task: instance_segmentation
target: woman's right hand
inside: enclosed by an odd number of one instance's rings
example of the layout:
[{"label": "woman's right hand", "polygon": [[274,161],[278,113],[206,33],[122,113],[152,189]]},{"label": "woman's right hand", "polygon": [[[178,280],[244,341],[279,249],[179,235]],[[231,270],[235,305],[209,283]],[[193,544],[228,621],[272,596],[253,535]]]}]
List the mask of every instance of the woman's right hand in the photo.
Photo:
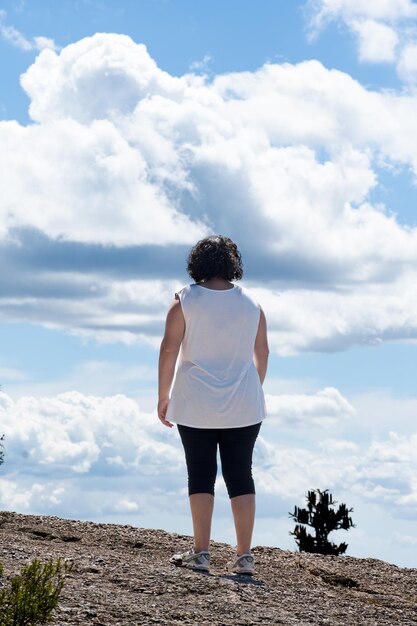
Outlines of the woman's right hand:
[{"label": "woman's right hand", "polygon": [[158,402],[157,411],[158,416],[161,422],[166,426],[171,428],[173,425],[172,423],[166,420],[166,415],[170,399],[168,398],[160,398]]}]

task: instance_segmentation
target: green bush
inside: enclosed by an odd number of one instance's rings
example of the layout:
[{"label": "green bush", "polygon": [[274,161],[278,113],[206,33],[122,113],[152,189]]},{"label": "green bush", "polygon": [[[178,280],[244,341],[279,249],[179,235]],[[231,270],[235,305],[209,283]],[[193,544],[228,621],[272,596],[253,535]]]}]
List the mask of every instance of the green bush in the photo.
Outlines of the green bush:
[{"label": "green bush", "polygon": [[[53,610],[57,607],[59,599],[64,583],[65,576],[73,569],[73,563],[64,561],[60,558],[55,562],[51,561],[43,563],[36,559],[31,563],[23,568],[21,574],[12,578],[8,586],[0,590],[0,626],[36,626],[51,623]],[[3,572],[3,568],[0,564],[0,576]]]}]

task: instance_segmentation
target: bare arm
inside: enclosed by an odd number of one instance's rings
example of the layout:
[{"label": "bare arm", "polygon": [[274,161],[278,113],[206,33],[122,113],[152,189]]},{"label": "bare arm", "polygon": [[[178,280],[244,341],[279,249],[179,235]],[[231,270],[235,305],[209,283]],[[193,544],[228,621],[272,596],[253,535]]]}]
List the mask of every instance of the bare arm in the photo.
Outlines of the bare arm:
[{"label": "bare arm", "polygon": [[255,340],[253,361],[258,372],[261,384],[263,384],[266,375],[268,360],[269,350],[267,336],[267,328],[266,317],[261,307],[260,310],[260,317],[257,335]]},{"label": "bare arm", "polygon": [[172,423],[168,422],[165,418],[169,402],[169,393],[173,381],[175,370],[175,366],[181,345],[185,330],[185,322],[181,306],[179,300],[175,299],[171,305],[167,313],[164,336],[161,343],[160,349],[158,371],[158,416],[166,426],[172,427]]}]

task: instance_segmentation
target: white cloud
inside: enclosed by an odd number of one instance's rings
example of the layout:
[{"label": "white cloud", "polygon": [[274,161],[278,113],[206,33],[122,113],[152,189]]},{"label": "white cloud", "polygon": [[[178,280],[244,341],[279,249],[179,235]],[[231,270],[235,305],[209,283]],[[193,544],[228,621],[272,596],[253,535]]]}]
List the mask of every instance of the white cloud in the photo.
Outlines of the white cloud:
[{"label": "white cloud", "polygon": [[159,96],[175,102],[183,100],[186,83],[183,78],[177,78],[158,68],[157,64],[149,55],[145,45],[135,43],[126,35],[116,35],[99,33],[64,47],[58,55],[50,50],[44,50],[21,78],[21,83],[31,100],[29,112],[32,118],[39,122],[49,122],[56,119],[68,118],[89,124],[95,119],[105,119],[132,113],[141,99]]},{"label": "white cloud", "polygon": [[405,464],[417,462],[417,449],[416,445],[417,441],[417,433],[409,437],[401,435],[392,430],[389,434],[389,440],[382,442],[374,442],[371,446],[369,452],[372,458],[385,463],[405,463]]},{"label": "white cloud", "polygon": [[[13,122],[0,122],[0,182],[7,192],[0,205],[0,238],[13,264],[13,278],[2,289],[2,318],[33,321],[105,341],[139,342],[158,347],[166,308],[179,282],[166,278],[167,265],[185,264],[185,248],[206,234],[220,229],[236,238],[257,275],[271,286],[258,293],[269,315],[272,347],[282,355],[306,349],[333,350],[364,342],[415,337],[414,273],[417,265],[417,229],[401,225],[386,207],[372,205],[370,195],[378,185],[375,163],[417,169],[417,135],[413,120],[417,96],[369,91],[345,73],[325,69],[318,61],[281,65],[267,64],[255,72],[226,73],[211,80],[190,73],[179,78],[160,70],[144,48],[126,36],[98,34],[65,47],[59,54],[45,49],[21,79],[31,100],[30,111],[35,123],[25,127]],[[115,248],[126,252],[137,245],[134,260],[115,270]],[[25,268],[22,259],[37,237],[45,237]],[[72,261],[60,271],[61,251],[68,258],[84,259],[78,269]],[[25,227],[39,233],[21,243]],[[141,251],[145,245],[154,245],[152,261],[149,254]],[[254,228],[263,247],[259,249],[253,242]],[[45,261],[47,245],[53,250],[49,264]],[[274,281],[280,279],[285,291],[280,292]],[[72,307],[61,295],[66,288]],[[41,270],[33,273],[39,255]],[[79,249],[64,247],[74,241]],[[81,265],[92,259],[92,269]],[[134,280],[135,276],[148,276],[148,280]]]},{"label": "white cloud", "polygon": [[351,401],[357,411],[357,415],[363,417],[354,424],[354,429],[360,439],[364,436],[366,431],[375,439],[379,438],[380,433],[388,433],[394,429],[397,434],[410,439],[415,429],[415,417],[417,410],[417,397],[399,397],[390,390],[385,388],[357,394],[352,397]]},{"label": "white cloud", "polygon": [[5,24],[6,15],[5,11],[0,10],[0,36],[7,42],[23,51],[39,51],[45,49],[58,50],[58,47],[52,39],[44,36],[36,36],[31,39],[26,38],[23,34],[14,27],[10,25]]},{"label": "white cloud", "polygon": [[[78,519],[99,517],[107,514],[134,515],[160,511],[162,506],[176,513],[180,510],[187,512],[185,460],[178,433],[162,426],[154,411],[150,413],[143,412],[136,402],[122,394],[104,397],[85,395],[73,390],[50,397],[24,396],[15,401],[5,393],[0,392],[0,416],[1,432],[5,432],[5,460],[0,481],[0,508],[30,512],[51,513]],[[183,497],[181,501],[171,498],[171,494]]]},{"label": "white cloud", "polygon": [[351,23],[352,30],[357,33],[359,41],[359,60],[365,62],[394,62],[396,58],[396,48],[399,41],[399,37],[395,30],[385,24],[377,22],[373,20],[356,20]]},{"label": "white cloud", "polygon": [[299,394],[285,394],[279,395],[265,394],[267,410],[268,422],[274,425],[285,425],[291,427],[303,428],[311,426],[316,426],[328,428],[333,426],[340,420],[342,420],[354,414],[354,409],[350,404],[340,393],[337,389],[329,387],[318,391],[315,395]]},{"label": "white cloud", "polygon": [[412,19],[417,17],[417,7],[413,0],[309,0],[306,5],[311,14],[312,27],[319,28],[327,21],[340,17],[347,21],[358,18],[377,20],[394,21],[408,19]]},{"label": "white cloud", "polygon": [[[133,524],[138,527],[159,527],[186,534],[193,533],[189,509],[185,460],[178,432],[161,426],[154,412],[144,413],[137,403],[122,394],[104,397],[68,392],[52,397],[22,397],[15,401],[0,392],[0,430],[6,432],[5,448],[6,456],[0,479],[0,509],[35,514],[47,514],[70,518]],[[314,416],[324,411],[336,415],[339,409],[346,412],[338,394],[334,391],[321,399],[324,409],[319,409],[320,394],[296,394],[292,402],[284,397],[284,406],[290,405],[292,417],[276,429],[270,416],[265,420],[255,447],[253,469],[257,493],[257,518],[255,543],[259,545],[276,545],[288,549],[296,548],[287,536],[292,524],[287,514],[296,504],[302,506],[310,488],[330,489],[337,501],[354,507],[353,518],[358,527],[349,537],[349,552],[360,557],[374,556],[412,567],[408,551],[417,514],[417,470],[415,420],[415,399],[408,399],[408,434],[393,431],[391,427],[406,427],[399,419],[405,401],[384,397],[370,398],[346,419],[336,419],[331,433],[320,424],[308,429]],[[226,488],[220,473],[216,482],[216,512],[213,527],[213,540],[234,542],[234,532]],[[379,423],[380,406],[386,406],[391,415],[391,424],[383,413]],[[309,436],[301,438],[298,426],[303,421]],[[384,526],[375,524],[375,519],[384,519]]]},{"label": "white cloud", "polygon": [[355,408],[346,419],[335,420],[331,433],[318,429],[306,429],[309,420],[304,421],[304,431],[309,433],[302,441],[290,438],[289,426],[297,433],[297,421],[283,423],[277,435],[272,424],[265,420],[261,432],[263,438],[255,449],[256,461],[254,465],[256,476],[261,492],[269,495],[264,505],[266,513],[271,494],[281,499],[298,497],[301,501],[309,488],[330,488],[336,496],[343,493],[349,506],[351,500],[358,502],[358,510],[371,515],[373,503],[397,519],[412,520],[417,517],[417,484],[415,479],[417,466],[415,418],[416,398],[397,398],[386,390],[350,397],[348,403]]},{"label": "white cloud", "polygon": [[[124,510],[125,514],[156,510],[171,494],[184,495],[183,507],[186,511],[186,474],[183,450],[176,429],[166,429],[160,423],[154,412],[145,414],[133,400],[121,394],[107,397],[89,396],[70,391],[53,397],[22,397],[14,402],[6,393],[0,393],[0,423],[5,435],[6,456],[0,488],[0,506],[30,510],[31,505],[61,515],[77,503],[77,516],[82,517]],[[319,417],[326,416],[343,423],[339,436],[323,437],[321,430],[310,431],[309,440],[302,447],[298,442],[282,444],[282,433],[277,438],[273,417],[266,417],[255,449],[254,474],[261,497],[271,494],[283,499],[302,497],[311,486],[323,486],[380,502],[387,507],[398,506],[397,516],[417,517],[417,485],[415,478],[417,468],[416,433],[383,432],[369,441],[353,441],[349,435],[358,430],[356,422],[365,425],[364,416],[356,413],[348,401],[336,389],[325,389],[312,396],[296,395],[292,398],[284,396],[281,403],[287,435],[292,428],[295,436],[302,421],[307,428],[316,419],[315,426],[324,427]],[[222,498],[227,496],[220,474],[216,488]]]},{"label": "white cloud", "polygon": [[363,62],[380,63],[380,62],[397,63],[397,71],[400,78],[406,82],[415,82],[414,43],[409,41],[415,31],[417,15],[417,4],[411,0],[310,0],[305,4],[310,28],[310,36],[313,40],[328,23],[334,21],[344,24],[357,38],[359,60]]},{"label": "white cloud", "polygon": [[[417,338],[416,274],[412,272],[404,275],[401,279],[390,281],[388,276],[385,284],[355,286],[334,291],[327,291],[303,289],[287,289],[273,293],[265,288],[252,288],[258,299],[262,303],[268,322],[268,333],[270,348],[273,352],[286,356],[307,350],[332,352],[345,349],[354,345],[374,345],[376,350],[381,342],[401,340],[411,340]],[[387,262],[387,274],[389,269]]]},{"label": "white cloud", "polygon": [[[21,80],[31,100],[30,113],[40,125],[22,129],[11,123],[2,125],[4,153],[16,155],[12,162],[5,156],[2,169],[7,180],[20,180],[20,185],[11,185],[2,220],[4,235],[10,228],[30,224],[53,238],[118,245],[178,242],[188,243],[209,232],[221,216],[230,229],[238,215],[248,231],[256,213],[261,231],[275,240],[271,251],[306,248],[306,229],[299,226],[308,220],[316,238],[308,237],[314,256],[320,250],[345,257],[347,248],[361,251],[366,243],[349,239],[359,237],[370,240],[376,229],[385,229],[389,238],[396,229],[404,245],[414,246],[414,233],[402,229],[380,211],[363,202],[377,182],[371,164],[373,147],[386,158],[417,164],[417,155],[406,124],[402,133],[393,132],[399,109],[407,109],[408,99],[369,92],[341,73],[327,71],[318,62],[281,66],[267,65],[256,72],[224,75],[207,84],[202,78],[191,74],[177,79],[158,69],[143,45],[135,45],[127,36],[97,35],[68,46],[58,55],[49,50],[43,51]],[[245,211],[237,204],[239,189],[247,193]],[[328,150],[329,156],[323,162],[316,157],[316,149]],[[50,180],[50,161],[61,163]],[[373,123],[363,124],[368,109],[373,111]],[[331,227],[332,237],[322,238]],[[36,165],[30,157],[36,151]],[[26,209],[29,196],[31,211]]]},{"label": "white cloud", "polygon": [[18,31],[14,27],[10,26],[6,26],[0,22],[0,33],[3,39],[10,43],[14,46],[24,51],[28,51],[33,50],[33,44],[27,39]]},{"label": "white cloud", "polygon": [[[290,447],[277,443],[273,444],[264,439],[260,440],[255,449],[255,457],[254,474],[259,492],[285,499],[292,497],[302,498],[309,488],[328,488],[336,493],[343,492],[359,497],[364,501],[374,501],[390,510],[396,506],[395,517],[415,519],[417,515],[417,484],[415,478],[417,463],[415,454],[405,454],[397,449],[399,445],[407,449],[415,445],[416,434],[397,442],[393,433],[388,440],[372,441],[368,448],[363,444],[359,445],[351,441],[328,438],[318,442],[313,440],[308,447],[294,446]],[[265,421],[263,433],[267,430]],[[381,449],[385,453],[381,459]]]},{"label": "white cloud", "polygon": [[[390,267],[388,258],[385,265],[379,268],[381,282],[376,284],[355,284],[334,290],[287,287],[277,289],[246,283],[263,307],[267,318],[269,345],[272,353],[287,356],[307,351],[330,352],[344,350],[354,345],[373,346],[376,351],[380,343],[394,341],[415,341],[417,337],[417,307],[416,272],[406,272],[401,278],[391,277],[398,268]],[[16,321],[34,321],[55,329],[61,329],[83,339],[93,338],[102,343],[121,342],[127,345],[146,345],[158,350],[162,336],[166,312],[174,294],[182,285],[180,280],[141,280],[137,281],[115,281],[98,292],[97,297],[74,296],[69,307],[66,299],[42,297],[10,299],[3,297],[1,318],[6,321],[12,317]],[[75,389],[85,388],[85,380],[91,379],[91,370],[96,367],[97,390],[104,393],[106,383],[116,384],[122,374],[99,363],[92,363],[71,379]],[[100,284],[101,277],[85,275],[85,279],[92,284]],[[364,272],[377,271],[378,267],[374,260],[376,267],[363,268]],[[61,381],[56,381],[56,387],[60,389]],[[62,277],[62,285],[69,278]],[[25,382],[21,388],[29,387]]]},{"label": "white cloud", "polygon": [[[179,435],[163,427],[154,413],[144,413],[136,402],[122,394],[104,397],[85,395],[75,391],[69,391],[50,397],[23,396],[15,401],[5,393],[0,392],[0,416],[1,432],[5,434],[5,461],[0,482],[0,508],[31,512],[37,511],[82,518],[114,513],[128,515],[157,510],[172,491],[178,494],[187,487],[184,455],[179,443]],[[184,497],[184,511],[188,505]]]},{"label": "white cloud", "polygon": [[59,46],[56,45],[53,39],[43,36],[36,36],[33,38],[35,49],[38,50],[48,49],[56,51],[59,50]]},{"label": "white cloud", "polygon": [[212,61],[213,60],[211,55],[207,53],[206,53],[202,59],[197,61],[192,62],[189,66],[189,69],[193,72],[199,71],[203,71],[207,69],[209,65]]},{"label": "white cloud", "polygon": [[[2,122],[0,132],[3,147],[0,158],[3,169],[2,179],[9,177],[8,192],[0,208],[0,235],[5,236],[10,228],[26,225],[36,228],[52,238],[57,239],[120,245],[155,243],[162,245],[172,242],[189,243],[205,233],[205,227],[181,214],[169,200],[163,189],[150,179],[147,165],[142,155],[121,136],[110,122],[104,120],[94,121],[89,128],[71,120],[58,120],[44,126],[35,125],[20,129],[14,122]],[[10,150],[14,156],[10,161]]]},{"label": "white cloud", "polygon": [[35,482],[29,487],[21,486],[18,482],[8,479],[0,478],[0,501],[2,505],[6,504],[7,508],[11,510],[29,511],[32,504],[36,501],[40,501],[45,505],[49,501],[50,504],[60,504],[57,500],[51,500],[50,493],[51,484],[47,485]]},{"label": "white cloud", "polygon": [[[55,474],[99,474],[111,470],[119,472],[136,471],[143,462],[159,473],[163,468],[163,456],[173,467],[179,464],[180,458],[178,451],[166,439],[155,416],[142,413],[136,402],[121,394],[109,397],[86,396],[76,391],[70,391],[50,398],[23,397],[14,402],[8,395],[0,392],[0,407],[2,428],[6,436],[8,461],[10,467],[26,473],[36,467],[47,474],[53,469]],[[117,457],[122,461],[115,464]]]},{"label": "white cloud", "polygon": [[[183,92],[184,82],[158,69],[143,45],[136,45],[126,36],[96,35],[68,46],[58,56],[53,50],[44,50],[22,78],[22,84],[31,99],[30,115],[41,124],[23,128],[12,122],[3,122],[0,127],[2,146],[0,160],[5,169],[3,176],[8,178],[8,193],[0,208],[0,237],[14,227],[31,226],[56,239],[119,245],[154,243],[190,243],[207,232],[207,227],[198,220],[190,220],[169,197],[165,186],[174,184],[180,192],[189,186],[171,141],[160,133],[144,128],[140,139],[133,142],[111,122],[112,117],[130,114],[141,99],[156,96],[177,100]],[[147,150],[158,150],[160,163],[153,167],[147,160]],[[10,150],[14,156],[10,162]]]},{"label": "white cloud", "polygon": [[417,82],[417,43],[410,43],[403,48],[398,64],[397,68],[400,76],[404,81],[413,84]]}]

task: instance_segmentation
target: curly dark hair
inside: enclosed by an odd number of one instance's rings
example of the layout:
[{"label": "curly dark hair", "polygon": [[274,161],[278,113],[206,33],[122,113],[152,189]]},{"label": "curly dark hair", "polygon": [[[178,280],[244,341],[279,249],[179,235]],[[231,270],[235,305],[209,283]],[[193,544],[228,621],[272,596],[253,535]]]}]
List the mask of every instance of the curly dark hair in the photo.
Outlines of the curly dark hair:
[{"label": "curly dark hair", "polygon": [[208,280],[215,277],[219,277],[228,280],[238,280],[242,278],[243,274],[243,266],[241,256],[236,244],[230,238],[220,235],[212,235],[198,241],[191,250],[187,259],[187,272],[197,283],[203,280]]}]

